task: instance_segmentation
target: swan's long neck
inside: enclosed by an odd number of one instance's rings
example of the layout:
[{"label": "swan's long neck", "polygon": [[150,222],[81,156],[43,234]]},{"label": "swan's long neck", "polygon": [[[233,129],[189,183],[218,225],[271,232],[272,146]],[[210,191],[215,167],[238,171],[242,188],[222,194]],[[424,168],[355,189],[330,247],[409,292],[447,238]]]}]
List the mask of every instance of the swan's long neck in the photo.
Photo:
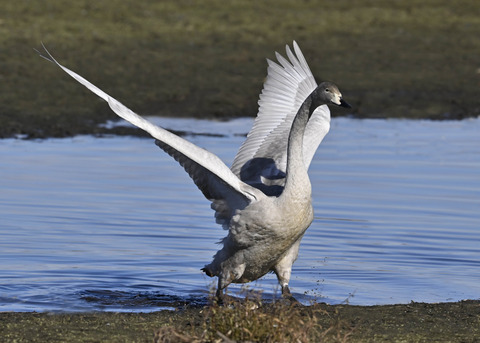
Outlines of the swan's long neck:
[{"label": "swan's long neck", "polygon": [[310,199],[311,195],[311,186],[303,156],[303,140],[304,132],[313,108],[312,103],[312,94],[303,103],[293,121],[291,130],[289,135],[287,151],[287,161],[285,187],[280,197],[283,197],[291,199]]}]

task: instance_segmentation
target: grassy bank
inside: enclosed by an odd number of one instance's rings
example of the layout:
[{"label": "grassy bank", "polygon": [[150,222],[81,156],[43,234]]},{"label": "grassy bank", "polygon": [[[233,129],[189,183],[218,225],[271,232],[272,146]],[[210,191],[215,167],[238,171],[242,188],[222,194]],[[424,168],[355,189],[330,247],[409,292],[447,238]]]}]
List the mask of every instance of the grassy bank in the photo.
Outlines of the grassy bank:
[{"label": "grassy bank", "polygon": [[0,138],[22,133],[31,137],[58,136],[98,132],[97,124],[115,117],[107,106],[33,51],[43,41],[59,60],[111,94],[139,113],[145,114],[223,118],[256,114],[258,97],[266,71],[265,57],[274,58],[273,50],[283,52],[285,44],[297,39],[317,79],[334,81],[340,85],[345,97],[354,107],[350,114],[360,117],[457,118],[479,114],[480,56],[480,6],[476,0],[454,2],[443,0],[430,1],[418,0],[390,2],[378,0],[355,2],[340,0],[334,2],[298,1],[226,2],[218,0],[197,1],[141,1],[123,0],[101,1],[19,1],[3,3],[0,18]]},{"label": "grassy bank", "polygon": [[[153,342],[197,342],[212,341],[223,342],[246,341],[271,342],[478,342],[480,335],[480,301],[469,301],[454,303],[432,304],[414,303],[403,305],[373,306],[368,307],[343,305],[332,306],[321,304],[305,307],[294,307],[286,305],[263,305],[251,300],[226,307],[211,306],[200,308],[189,308],[173,312],[165,311],[150,313],[91,313],[69,314],[27,313],[0,313],[0,334],[3,342]],[[259,309],[251,305],[260,305]]]}]

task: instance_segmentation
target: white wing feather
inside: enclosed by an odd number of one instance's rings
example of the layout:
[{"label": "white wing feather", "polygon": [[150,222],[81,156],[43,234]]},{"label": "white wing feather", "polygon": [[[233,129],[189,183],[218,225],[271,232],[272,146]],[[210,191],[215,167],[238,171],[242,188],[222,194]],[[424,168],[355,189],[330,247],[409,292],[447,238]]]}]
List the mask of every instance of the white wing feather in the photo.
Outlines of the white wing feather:
[{"label": "white wing feather", "polygon": [[[297,43],[293,42],[295,55],[287,44],[286,51],[289,60],[276,53],[278,64],[268,59],[268,74],[259,101],[259,111],[252,128],[246,140],[240,148],[231,167],[232,171],[244,181],[257,187],[267,179],[283,179],[286,168],[286,161],[288,137],[293,120],[299,108],[303,102],[317,86],[315,79]],[[321,105],[312,115],[307,126],[304,138],[304,161],[308,168],[319,145],[329,130],[330,120],[330,111],[326,105]],[[276,183],[283,185],[282,181]]]},{"label": "white wing feather", "polygon": [[49,57],[41,56],[55,63],[68,74],[91,91],[106,101],[115,113],[132,124],[144,130],[156,139],[156,144],[177,160],[189,174],[207,199],[214,201],[213,208],[220,207],[217,212],[216,217],[224,224],[236,209],[244,208],[249,203],[265,196],[263,193],[243,182],[215,155],[164,129],[153,124],[132,111],[115,99],[79,75],[57,62],[49,52],[45,49]]}]

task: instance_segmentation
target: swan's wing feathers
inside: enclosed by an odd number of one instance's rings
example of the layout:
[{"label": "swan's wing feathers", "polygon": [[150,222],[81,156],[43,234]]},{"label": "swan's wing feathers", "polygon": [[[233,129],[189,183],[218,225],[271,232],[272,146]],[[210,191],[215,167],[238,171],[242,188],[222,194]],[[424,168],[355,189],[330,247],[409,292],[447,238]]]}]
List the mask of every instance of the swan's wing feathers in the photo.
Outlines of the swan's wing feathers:
[{"label": "swan's wing feathers", "polygon": [[79,75],[67,68],[60,64],[50,53],[42,43],[42,46],[44,50],[47,55],[46,56],[37,51],[41,57],[51,62],[52,62],[58,66],[73,78],[83,85],[88,89],[98,96],[106,101],[108,101],[108,94],[103,91]]},{"label": "swan's wing feathers", "polygon": [[260,191],[244,183],[236,176],[231,171],[217,156],[170,132],[153,124],[132,111],[121,103],[104,92],[79,75],[58,63],[49,52],[45,48],[49,60],[55,63],[67,73],[80,83],[106,101],[114,112],[119,116],[124,119],[147,132],[157,140],[158,145],[177,160],[185,169],[193,179],[196,185],[208,199],[222,201],[224,205],[223,211],[231,213],[236,209],[245,207],[247,204],[264,196]]},{"label": "swan's wing feathers", "polygon": [[[259,110],[253,126],[246,139],[240,148],[231,167],[232,171],[244,181],[254,181],[243,178],[241,174],[250,175],[252,173],[241,173],[245,168],[258,166],[248,162],[254,159],[269,159],[284,171],[284,167],[286,160],[286,149],[288,137],[293,119],[300,106],[317,85],[305,59],[295,41],[294,44],[295,56],[287,45],[286,49],[288,60],[276,52],[278,64],[268,59],[267,77],[259,101]],[[268,177],[276,177],[268,173],[276,169],[268,167],[267,170],[258,170],[256,174]]]},{"label": "swan's wing feathers", "polygon": [[330,113],[329,109],[327,105],[322,105],[315,110],[307,124],[304,135],[303,146],[304,160],[306,168],[308,169],[311,162],[318,147],[322,141],[329,131],[330,127]]},{"label": "swan's wing feathers", "polygon": [[[305,72],[306,78],[305,76],[305,80],[308,85],[308,89],[314,89],[317,87],[317,83],[314,78],[312,73],[309,68],[308,64],[301,50],[296,41],[294,41],[293,44],[294,49],[296,57],[297,57],[298,65],[299,66],[298,70],[301,71]],[[287,50],[287,54],[292,54],[290,49],[288,46]]]},{"label": "swan's wing feathers", "polygon": [[252,201],[258,200],[265,196],[256,189],[244,183],[235,176],[222,160],[212,153],[162,128],[155,125],[141,117],[114,99],[110,97],[108,102],[113,111],[118,115],[138,127],[150,133],[152,137],[156,138],[156,145],[162,149],[175,159],[183,167],[206,198],[215,203],[222,203],[221,208],[211,205],[216,212],[215,216],[218,222],[224,225],[224,228],[228,227],[229,221],[231,217],[237,209],[243,209]]},{"label": "swan's wing feathers", "polygon": [[215,215],[217,223],[221,224],[225,230],[229,228],[230,219],[234,215],[236,210],[245,208],[250,203],[251,199],[244,194],[236,191],[227,183],[217,175],[211,172],[202,165],[194,161],[164,142],[157,139],[154,143],[175,159],[183,167],[206,198],[212,201],[212,207],[215,211]]}]

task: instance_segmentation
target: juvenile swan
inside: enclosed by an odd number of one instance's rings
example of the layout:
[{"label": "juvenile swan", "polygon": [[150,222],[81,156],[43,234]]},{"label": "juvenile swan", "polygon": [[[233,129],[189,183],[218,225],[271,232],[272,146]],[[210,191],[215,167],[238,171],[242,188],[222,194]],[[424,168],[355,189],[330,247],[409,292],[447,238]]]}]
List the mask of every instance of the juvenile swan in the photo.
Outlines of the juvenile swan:
[{"label": "juvenile swan", "polygon": [[47,59],[55,63],[73,78],[106,101],[117,115],[149,133],[156,140],[156,144],[180,163],[206,198],[211,200],[217,222],[229,231],[223,242],[223,247],[215,255],[212,262],[203,268],[207,275],[218,277],[217,297],[221,299],[227,286],[231,283],[244,283],[256,280],[271,271],[276,273],[283,295],[290,295],[289,282],[292,266],[298,255],[300,241],[313,219],[313,210],[311,200],[311,186],[307,171],[316,149],[329,129],[330,113],[326,104],[348,107],[336,85],[327,81],[317,85],[298,45],[293,42],[295,56],[287,45],[286,50],[289,61],[277,53],[278,64],[268,60],[268,75],[259,99],[259,112],[252,129],[240,149],[230,169],[215,155],[166,130],[151,123],[138,115],[79,75],[58,63],[46,49]]}]

